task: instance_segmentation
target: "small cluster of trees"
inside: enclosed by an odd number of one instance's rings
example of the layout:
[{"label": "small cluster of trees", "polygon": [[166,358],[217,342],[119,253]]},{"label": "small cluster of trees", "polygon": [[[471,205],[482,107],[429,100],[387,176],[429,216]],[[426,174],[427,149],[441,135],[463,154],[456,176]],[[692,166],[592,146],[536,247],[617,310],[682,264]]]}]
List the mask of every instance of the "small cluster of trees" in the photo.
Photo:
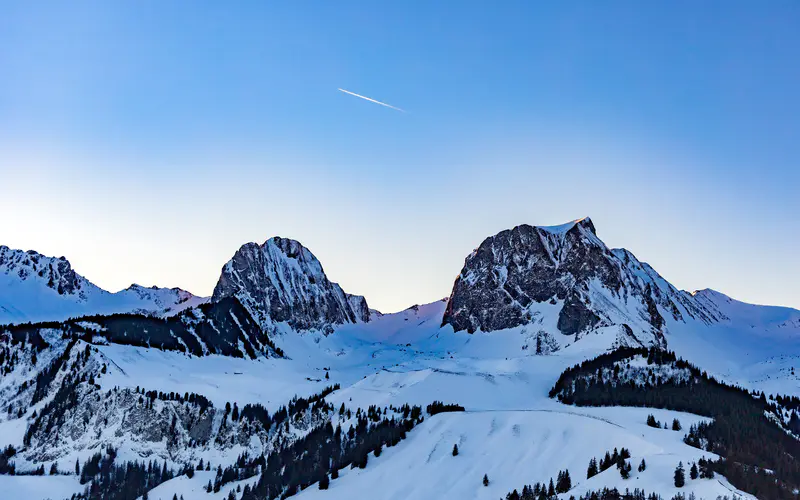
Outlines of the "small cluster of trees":
[{"label": "small cluster of trees", "polygon": [[131,500],[142,496],[146,497],[146,492],[175,477],[174,472],[167,467],[166,461],[160,466],[156,461],[144,462],[126,462],[120,463],[116,462],[117,452],[113,447],[108,447],[103,454],[97,453],[84,462],[82,466],[76,461],[76,472],[79,476],[81,484],[88,484],[83,493],[73,495],[73,500]]},{"label": "small cluster of trees", "polygon": [[[551,478],[548,484],[538,482],[533,485],[525,485],[520,494],[516,489],[506,495],[506,500],[545,500],[557,498],[556,495],[568,492],[572,487],[572,481],[568,470],[559,471],[556,481]],[[484,485],[488,485],[488,478],[484,475]]]},{"label": "small cluster of trees", "polygon": [[[228,466],[224,469],[220,466],[217,467],[216,475],[214,481],[209,480],[205,488],[207,493],[217,493],[226,484],[236,481],[244,480],[253,477],[259,473],[261,468],[266,464],[265,457],[261,455],[252,460],[247,453],[242,453],[233,465]],[[202,461],[198,466],[198,470],[202,470]]]},{"label": "small cluster of trees", "polygon": [[[702,479],[712,479],[715,475],[712,466],[713,462],[708,461],[702,458],[697,463],[693,462],[691,465],[689,473],[691,480]],[[679,488],[684,487],[686,480],[684,466],[680,461],[674,472],[674,485]]]},{"label": "small cluster of trees", "polygon": [[630,476],[631,466],[627,461],[631,456],[630,451],[623,447],[619,451],[615,447],[612,454],[607,451],[598,464],[597,459],[593,457],[590,461],[587,470],[587,479],[592,477],[616,465],[622,477],[626,479]]},{"label": "small cluster of trees", "polygon": [[[655,415],[649,414],[646,422],[648,426],[656,428],[662,428],[662,425],[660,421],[656,420]],[[683,430],[679,420],[675,418],[672,423],[672,431],[678,431]],[[663,429],[669,429],[666,420],[663,424]]]},{"label": "small cluster of trees", "polygon": [[433,416],[439,413],[448,412],[462,412],[466,409],[464,407],[457,404],[445,404],[440,401],[435,401],[427,406],[426,410],[429,415]]}]

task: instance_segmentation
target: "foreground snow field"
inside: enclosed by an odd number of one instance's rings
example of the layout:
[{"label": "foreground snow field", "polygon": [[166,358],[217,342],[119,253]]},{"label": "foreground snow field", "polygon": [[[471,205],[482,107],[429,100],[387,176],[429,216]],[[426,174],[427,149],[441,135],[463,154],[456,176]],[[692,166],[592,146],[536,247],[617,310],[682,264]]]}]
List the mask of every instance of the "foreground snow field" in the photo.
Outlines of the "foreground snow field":
[{"label": "foreground snow field", "polygon": [[82,491],[83,487],[76,476],[16,476],[0,475],[0,497],[7,499],[23,499],[62,500],[69,497],[73,494]]},{"label": "foreground snow field", "polygon": [[[682,443],[682,433],[650,428],[643,423],[648,411],[636,409],[608,408],[601,412],[564,409],[558,411],[485,411],[434,415],[399,446],[387,450],[377,458],[372,457],[368,468],[343,471],[339,479],[331,482],[330,490],[322,491],[312,486],[299,494],[302,499],[338,499],[355,498],[368,491],[371,498],[386,499],[424,498],[459,499],[463,498],[496,499],[515,489],[521,490],[524,485],[555,478],[560,470],[569,469],[573,479],[573,494],[609,486],[645,489],[671,495],[678,490],[672,485],[672,472],[680,459],[685,463],[698,459],[705,454]],[[623,446],[630,449],[634,466],[644,458],[649,468],[623,481],[614,466],[589,480],[585,479],[589,460]],[[701,498],[712,498],[729,492],[734,488],[716,480],[695,480],[683,492],[695,491]],[[678,418],[687,424],[698,422],[699,417],[671,412],[656,412],[661,419]],[[488,487],[481,484],[484,473],[490,480]],[[459,456],[451,455],[454,443],[458,445]]]}]

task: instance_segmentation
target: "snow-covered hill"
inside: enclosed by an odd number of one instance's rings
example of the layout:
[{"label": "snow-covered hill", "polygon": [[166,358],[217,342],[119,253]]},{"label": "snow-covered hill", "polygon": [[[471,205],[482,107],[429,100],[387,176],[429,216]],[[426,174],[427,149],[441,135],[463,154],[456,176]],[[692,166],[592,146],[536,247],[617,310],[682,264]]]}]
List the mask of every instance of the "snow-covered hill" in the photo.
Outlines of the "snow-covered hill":
[{"label": "snow-covered hill", "polygon": [[63,257],[58,258],[44,256],[32,250],[26,251],[10,249],[0,245],[0,324],[49,321],[58,321],[90,314],[105,314],[131,312],[164,315],[174,314],[189,307],[196,306],[208,300],[178,288],[147,288],[135,284],[126,289],[116,293],[107,292],[74,271],[69,262]]}]

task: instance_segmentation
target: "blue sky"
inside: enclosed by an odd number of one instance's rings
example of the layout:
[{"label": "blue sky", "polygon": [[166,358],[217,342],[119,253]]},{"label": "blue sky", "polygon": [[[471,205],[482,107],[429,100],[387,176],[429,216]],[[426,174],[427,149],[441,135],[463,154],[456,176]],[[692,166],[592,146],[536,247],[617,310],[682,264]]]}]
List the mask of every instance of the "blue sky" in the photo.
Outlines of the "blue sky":
[{"label": "blue sky", "polygon": [[[199,2],[11,2],[0,4],[0,92],[0,244],[68,257],[77,271],[112,291],[133,283],[181,286],[199,294],[210,294],[222,265],[242,243],[279,235],[300,240],[319,257],[330,277],[385,311],[446,296],[467,254],[485,237],[518,224],[555,224],[589,215],[607,244],[627,247],[681,289],[712,287],[742,300],[800,307],[800,221],[800,96],[800,5],[796,2],[437,2]],[[340,87],[401,107],[404,114],[336,91]]]}]

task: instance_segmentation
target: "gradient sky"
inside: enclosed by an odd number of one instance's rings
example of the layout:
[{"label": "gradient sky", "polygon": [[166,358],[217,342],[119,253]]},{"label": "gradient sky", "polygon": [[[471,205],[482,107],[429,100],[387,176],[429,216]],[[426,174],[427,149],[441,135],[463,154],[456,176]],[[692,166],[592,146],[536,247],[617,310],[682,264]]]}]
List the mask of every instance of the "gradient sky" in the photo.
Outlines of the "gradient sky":
[{"label": "gradient sky", "polygon": [[[549,225],[590,215],[606,244],[626,247],[681,289],[713,288],[745,301],[800,307],[800,28],[800,3],[795,1],[623,2],[392,2],[213,2],[145,1],[3,2],[0,9],[0,244],[68,258],[79,273],[112,292],[132,284],[180,286],[198,294],[210,294],[222,267],[241,244],[277,235],[298,239],[319,257],[328,275],[348,292],[364,294],[372,306],[389,312],[446,296],[468,253],[487,236],[521,223]],[[337,91],[340,87],[408,110],[404,114]]]}]

